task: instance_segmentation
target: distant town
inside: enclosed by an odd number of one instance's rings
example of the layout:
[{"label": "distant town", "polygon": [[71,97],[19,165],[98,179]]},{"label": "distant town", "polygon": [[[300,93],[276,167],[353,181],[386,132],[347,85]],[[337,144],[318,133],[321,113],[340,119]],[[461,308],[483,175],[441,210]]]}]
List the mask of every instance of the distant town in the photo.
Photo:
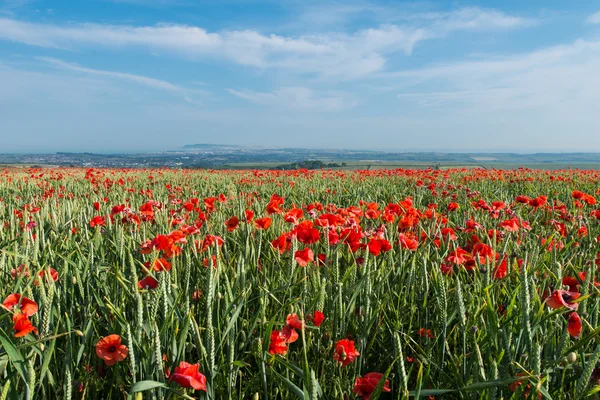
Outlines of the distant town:
[{"label": "distant town", "polygon": [[8,167],[13,166],[122,168],[155,168],[159,167],[176,168],[245,169],[296,169],[300,168],[315,169],[325,168],[340,169],[402,168],[447,168],[451,167],[512,168],[523,167],[547,169],[573,168],[588,169],[600,169],[600,153],[544,153],[526,154],[504,153],[453,153],[431,152],[391,152],[362,150],[283,148],[271,148],[210,144],[190,144],[175,150],[150,153],[134,153],[108,154],[61,152],[45,154],[0,154],[0,166]]}]

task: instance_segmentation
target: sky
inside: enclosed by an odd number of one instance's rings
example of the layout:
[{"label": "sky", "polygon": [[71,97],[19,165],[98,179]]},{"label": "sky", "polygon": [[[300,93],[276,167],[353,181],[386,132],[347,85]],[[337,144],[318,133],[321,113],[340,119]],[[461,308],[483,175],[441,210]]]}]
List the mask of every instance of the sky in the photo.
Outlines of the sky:
[{"label": "sky", "polygon": [[57,151],[136,152],[174,150],[186,144],[207,143],[278,147],[366,149],[397,151],[559,152],[600,150],[600,1],[518,0],[459,1],[295,0],[0,0],[0,152],[53,152]]}]

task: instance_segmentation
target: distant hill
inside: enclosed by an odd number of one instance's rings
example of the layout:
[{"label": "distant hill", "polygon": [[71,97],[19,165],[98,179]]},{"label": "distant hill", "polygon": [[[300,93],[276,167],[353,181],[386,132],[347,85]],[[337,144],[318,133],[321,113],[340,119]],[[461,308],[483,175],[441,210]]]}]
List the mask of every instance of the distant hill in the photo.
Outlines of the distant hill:
[{"label": "distant hill", "polygon": [[202,143],[200,144],[188,144],[183,146],[183,149],[205,149],[220,148],[218,149],[227,148],[240,148],[244,146],[235,145],[213,144]]}]

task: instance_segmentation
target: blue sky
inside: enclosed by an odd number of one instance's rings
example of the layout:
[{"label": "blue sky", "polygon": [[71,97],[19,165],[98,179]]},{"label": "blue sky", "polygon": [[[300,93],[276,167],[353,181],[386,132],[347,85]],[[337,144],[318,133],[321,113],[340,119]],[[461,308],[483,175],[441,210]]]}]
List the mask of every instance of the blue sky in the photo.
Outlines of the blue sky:
[{"label": "blue sky", "polygon": [[216,143],[284,147],[459,151],[600,151],[600,1],[400,1],[222,0],[218,1],[188,0],[0,0],[0,152],[105,151],[154,151],[175,149],[189,143]]}]

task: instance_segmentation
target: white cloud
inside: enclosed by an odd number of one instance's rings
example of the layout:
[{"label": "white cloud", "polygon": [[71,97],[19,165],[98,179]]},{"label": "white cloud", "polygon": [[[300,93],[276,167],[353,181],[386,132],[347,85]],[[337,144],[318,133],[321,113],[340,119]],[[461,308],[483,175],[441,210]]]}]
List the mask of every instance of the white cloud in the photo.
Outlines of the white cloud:
[{"label": "white cloud", "polygon": [[[598,149],[600,145],[600,137],[597,130],[600,120],[597,111],[600,106],[600,77],[597,73],[600,68],[600,41],[577,40],[573,43],[506,57],[490,57],[486,60],[457,62],[380,75],[386,84],[380,90],[385,91],[393,90],[397,93],[399,110],[409,110],[407,115],[427,122],[424,131],[431,131],[431,126],[437,126],[447,133],[448,139],[438,140],[441,146],[452,144],[451,138],[457,143],[484,143],[491,148],[519,148],[538,149],[542,148],[565,149],[581,148]],[[486,138],[483,142],[477,142],[479,134]],[[396,83],[390,88],[391,81]]]},{"label": "white cloud", "polygon": [[229,93],[253,103],[265,106],[279,108],[288,108],[296,110],[331,111],[338,111],[344,109],[351,108],[357,105],[357,101],[341,94],[336,94],[316,95],[313,90],[303,87],[283,87],[270,92],[261,92],[246,90],[240,90],[228,89]]},{"label": "white cloud", "polygon": [[439,14],[401,24],[386,24],[349,33],[335,33],[288,36],[272,34],[267,35],[254,30],[227,30],[219,32],[209,32],[202,28],[184,25],[164,24],[153,26],[135,26],[88,24],[71,24],[59,25],[25,22],[8,18],[0,18],[0,38],[36,46],[72,50],[87,46],[115,49],[130,47],[146,48],[149,52],[174,54],[193,59],[225,59],[238,64],[262,69],[275,68],[293,72],[349,79],[360,77],[383,69],[388,55],[395,53],[411,54],[414,47],[424,40],[443,37],[456,30],[511,29],[529,24],[529,20],[504,14],[498,11],[475,8],[464,8],[452,13]]},{"label": "white cloud", "polygon": [[589,16],[589,18],[587,20],[588,23],[595,24],[600,24],[600,11],[599,11]]},{"label": "white cloud", "polygon": [[46,57],[38,57],[37,59],[55,67],[81,73],[93,75],[103,76],[125,80],[137,83],[138,84],[153,88],[181,94],[185,94],[186,89],[165,81],[143,76],[127,73],[94,69],[80,66],[76,64],[65,62],[58,59]]}]

